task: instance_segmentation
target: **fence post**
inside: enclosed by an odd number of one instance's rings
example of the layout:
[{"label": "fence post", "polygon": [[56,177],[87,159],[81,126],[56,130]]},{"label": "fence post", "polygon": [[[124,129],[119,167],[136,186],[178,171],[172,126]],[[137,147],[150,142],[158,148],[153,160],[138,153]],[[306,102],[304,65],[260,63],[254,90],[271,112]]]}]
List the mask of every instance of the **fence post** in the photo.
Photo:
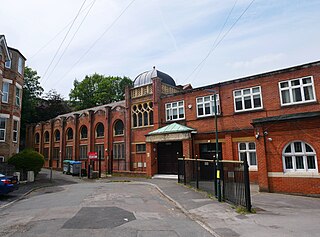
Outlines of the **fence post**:
[{"label": "fence post", "polygon": [[180,167],[179,162],[180,164],[179,156],[179,152],[177,152],[177,160],[178,164],[177,162],[178,176],[178,183],[180,183]]},{"label": "fence post", "polygon": [[245,196],[246,204],[246,208],[248,212],[251,212],[251,206],[252,208],[251,201],[250,185],[249,172],[249,167],[247,161],[247,159],[244,159],[244,164],[243,162],[244,168],[244,174],[245,190]]},{"label": "fence post", "polygon": [[196,154],[196,188],[199,189],[199,166],[198,161],[198,157]]},{"label": "fence post", "polygon": [[184,180],[184,184],[185,186],[187,182],[186,181],[186,169],[185,164],[186,160],[185,162],[185,157],[183,154],[183,166]]}]

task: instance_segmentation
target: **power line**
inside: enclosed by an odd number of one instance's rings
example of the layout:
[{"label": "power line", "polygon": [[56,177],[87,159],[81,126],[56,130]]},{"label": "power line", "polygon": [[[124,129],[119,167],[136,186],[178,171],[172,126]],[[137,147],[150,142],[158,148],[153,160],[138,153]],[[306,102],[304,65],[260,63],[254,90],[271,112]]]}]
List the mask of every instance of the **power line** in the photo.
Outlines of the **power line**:
[{"label": "power line", "polygon": [[42,83],[45,83],[50,77],[54,71],[64,55],[67,50],[75,37],[77,33],[87,17],[92,8],[96,1],[97,0],[94,0],[91,4],[90,8],[89,9],[84,17],[76,30],[73,35],[67,46],[65,47],[64,51],[63,51],[55,65],[48,76],[47,77],[45,81]]},{"label": "power line", "polygon": [[44,73],[42,78],[44,78],[52,64],[57,55],[61,48],[69,33],[75,22],[81,11],[81,10],[83,7],[86,1],[87,0],[84,0],[78,12],[75,17],[66,34],[58,48],[55,54],[50,63],[45,71],[45,73]]},{"label": "power line", "polygon": [[[45,48],[49,45],[63,32],[64,32],[64,31],[73,21],[72,19],[68,24],[61,29],[57,34],[46,43],[37,51],[32,56],[28,58],[29,60],[35,57]],[[90,5],[90,4],[84,8],[81,12],[81,13],[87,9]],[[95,0],[94,0],[90,3],[93,4],[91,3],[97,0]]]},{"label": "power line", "polygon": [[111,24],[91,45],[80,57],[72,66],[56,83],[56,85],[67,75],[90,51],[98,42],[98,41],[102,39],[104,35],[108,32],[128,9],[135,1],[136,0],[132,0],[122,11],[119,15]]},{"label": "power line", "polygon": [[220,44],[238,22],[251,6],[255,0],[252,0],[241,14],[231,26],[227,31],[221,38],[209,51],[205,57],[196,67],[192,72],[187,78],[186,80],[190,78],[190,77],[206,60]]}]

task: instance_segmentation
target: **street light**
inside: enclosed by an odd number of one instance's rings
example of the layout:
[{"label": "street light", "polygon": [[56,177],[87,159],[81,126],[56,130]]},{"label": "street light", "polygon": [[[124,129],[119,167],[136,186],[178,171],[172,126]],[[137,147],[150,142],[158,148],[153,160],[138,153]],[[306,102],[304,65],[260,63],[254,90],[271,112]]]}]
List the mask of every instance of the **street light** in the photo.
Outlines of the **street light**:
[{"label": "street light", "polygon": [[217,168],[215,176],[214,174],[215,180],[215,193],[217,197],[218,195],[218,200],[220,203],[222,199],[221,186],[221,175],[222,171],[221,162],[218,162],[222,160],[221,159],[219,156],[219,148],[218,133],[217,114],[217,95],[216,91],[211,89],[207,89],[206,91],[215,93],[214,94],[214,110],[215,128],[215,144],[216,148],[215,150],[216,166]]}]

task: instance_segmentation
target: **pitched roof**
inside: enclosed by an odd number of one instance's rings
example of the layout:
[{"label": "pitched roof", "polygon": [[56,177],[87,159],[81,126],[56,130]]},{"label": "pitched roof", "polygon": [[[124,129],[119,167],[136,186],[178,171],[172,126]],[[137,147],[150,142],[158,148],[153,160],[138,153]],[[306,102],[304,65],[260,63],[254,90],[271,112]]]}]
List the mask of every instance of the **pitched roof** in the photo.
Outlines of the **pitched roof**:
[{"label": "pitched roof", "polygon": [[191,132],[196,130],[194,129],[177,123],[173,123],[163,127],[162,127],[158,129],[147,134],[148,135],[169,134],[167,133],[176,133]]}]

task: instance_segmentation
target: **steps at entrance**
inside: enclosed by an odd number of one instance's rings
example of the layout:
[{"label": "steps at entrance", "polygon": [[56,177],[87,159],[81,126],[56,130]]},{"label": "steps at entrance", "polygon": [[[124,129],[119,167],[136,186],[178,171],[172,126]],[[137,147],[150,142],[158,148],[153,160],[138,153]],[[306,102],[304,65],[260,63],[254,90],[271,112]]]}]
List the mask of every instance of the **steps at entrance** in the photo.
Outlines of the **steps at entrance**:
[{"label": "steps at entrance", "polygon": [[178,175],[162,174],[156,174],[151,178],[154,179],[165,179],[178,180]]}]

